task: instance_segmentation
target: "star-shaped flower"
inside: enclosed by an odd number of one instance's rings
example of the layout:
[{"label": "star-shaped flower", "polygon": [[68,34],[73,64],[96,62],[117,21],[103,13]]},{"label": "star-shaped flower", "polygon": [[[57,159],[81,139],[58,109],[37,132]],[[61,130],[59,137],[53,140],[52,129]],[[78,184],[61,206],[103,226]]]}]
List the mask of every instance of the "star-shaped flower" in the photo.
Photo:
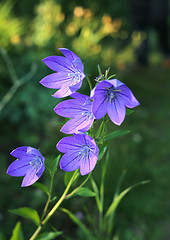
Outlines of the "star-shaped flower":
[{"label": "star-shaped flower", "polygon": [[41,176],[44,171],[45,167],[44,166],[44,161],[45,159],[38,150],[29,146],[23,146],[25,147],[20,147],[16,149],[11,152],[11,155],[17,158],[18,159],[13,162],[12,162],[7,170],[7,174],[8,174],[15,177],[26,176],[23,178],[22,185],[20,186],[24,187],[29,186],[36,182]]},{"label": "star-shaped flower", "polygon": [[52,56],[46,57],[43,61],[48,67],[57,73],[53,73],[43,78],[40,82],[44,87],[55,89],[59,89],[53,96],[57,98],[60,98],[65,97],[70,95],[79,89],[85,76],[84,71],[84,67],[80,58],[74,53],[68,49],[64,48],[59,48],[65,57],[61,56]]},{"label": "star-shaped flower", "polygon": [[62,157],[60,161],[60,165],[61,169],[68,172],[76,170],[80,168],[80,172],[82,176],[83,175],[90,173],[94,168],[96,164],[98,157],[99,150],[94,140],[89,136],[85,134],[74,134],[74,137],[66,137],[60,140],[58,144],[57,145],[57,149],[61,152],[65,153]]},{"label": "star-shaped flower", "polygon": [[57,114],[64,117],[71,118],[61,129],[61,132],[63,132],[67,134],[78,133],[78,131],[82,131],[84,132],[88,131],[91,127],[93,123],[94,119],[94,116],[92,112],[92,100],[90,100],[89,96],[84,95],[79,93],[75,93],[70,96],[74,98],[74,99],[67,100],[60,103],[54,109]]},{"label": "star-shaped flower", "polygon": [[112,79],[114,80],[106,80],[99,82],[97,86],[92,90],[91,95],[92,100],[93,98],[93,103],[92,107],[93,113],[96,119],[99,119],[103,117],[108,113],[109,116],[112,122],[118,125],[122,125],[121,124],[124,120],[126,112],[126,107],[131,108],[133,108],[139,105],[139,103],[129,88],[123,83],[116,79]]}]

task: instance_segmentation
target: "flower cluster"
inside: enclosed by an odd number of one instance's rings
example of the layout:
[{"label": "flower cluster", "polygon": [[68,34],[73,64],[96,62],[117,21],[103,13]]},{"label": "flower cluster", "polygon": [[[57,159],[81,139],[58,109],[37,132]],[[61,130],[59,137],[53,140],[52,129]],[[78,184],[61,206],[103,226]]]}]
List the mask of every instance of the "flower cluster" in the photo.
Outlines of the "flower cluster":
[{"label": "flower cluster", "polygon": [[[65,137],[58,142],[57,149],[64,154],[60,161],[60,168],[67,172],[80,169],[81,176],[87,174],[93,170],[97,162],[99,149],[93,138],[85,133],[92,127],[94,120],[103,118],[107,113],[112,122],[120,126],[124,120],[126,113],[126,108],[133,108],[139,105],[139,103],[129,88],[123,83],[116,79],[108,79],[106,76],[103,80],[101,75],[94,88],[91,92],[89,96],[75,92],[81,87],[83,79],[85,78],[84,67],[80,58],[73,52],[65,48],[59,48],[65,57],[61,56],[52,56],[46,57],[43,61],[47,66],[55,72],[43,78],[40,82],[44,87],[55,89],[59,89],[52,97],[61,98],[69,96],[73,99],[65,100],[57,105],[54,110],[57,114],[63,117],[70,118],[61,128],[61,132],[68,134],[73,134],[73,136]],[[25,176],[22,183],[22,186],[28,186],[34,183],[42,174],[44,170],[44,158],[38,150],[30,147],[19,147],[10,154],[18,158],[19,159],[15,161],[8,167],[7,174],[14,176]]]}]

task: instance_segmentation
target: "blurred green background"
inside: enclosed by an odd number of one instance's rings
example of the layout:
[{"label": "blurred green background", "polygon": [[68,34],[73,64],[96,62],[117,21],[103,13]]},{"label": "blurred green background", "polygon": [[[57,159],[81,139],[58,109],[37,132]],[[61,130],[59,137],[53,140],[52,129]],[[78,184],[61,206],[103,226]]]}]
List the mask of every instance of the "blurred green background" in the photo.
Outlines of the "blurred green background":
[{"label": "blurred green background", "polygon": [[[111,203],[117,181],[124,168],[127,170],[122,189],[142,180],[150,180],[149,184],[137,188],[127,195],[118,208],[115,221],[114,240],[170,240],[170,107],[170,62],[161,54],[156,33],[150,28],[149,35],[149,66],[143,67],[137,65],[134,52],[136,48],[142,42],[142,34],[133,32],[129,1],[109,0],[105,2],[101,0],[84,0],[80,1],[70,0],[20,0],[12,1],[0,1],[0,45],[1,49],[0,58],[0,160],[0,239],[5,240],[10,238],[13,229],[17,221],[21,221],[24,234],[27,240],[36,228],[27,221],[8,212],[7,210],[25,206],[35,208],[41,213],[45,203],[46,197],[42,192],[33,187],[20,189],[22,178],[12,178],[6,174],[6,169],[14,159],[9,155],[13,149],[24,145],[39,148],[42,154],[49,158],[45,161],[50,161],[57,156],[56,144],[63,135],[59,131],[62,126],[55,123],[64,120],[56,115],[53,109],[60,100],[50,97],[56,90],[47,89],[40,85],[38,81],[51,72],[40,60],[50,55],[60,55],[58,48],[65,47],[76,53],[83,60],[85,71],[95,85],[94,79],[98,76],[97,63],[101,66],[103,72],[111,66],[111,74],[116,73],[118,79],[127,84],[141,104],[131,115],[127,116],[121,127],[109,123],[109,131],[121,129],[130,130],[130,134],[117,138],[110,143],[111,156],[107,173],[105,188],[105,208]],[[98,215],[94,199],[84,199],[76,197],[63,204],[80,217],[91,231],[92,227],[88,220],[86,210],[88,209],[95,225],[98,221]],[[63,213],[58,212],[51,220],[54,226],[72,239],[85,239],[80,229]],[[64,174],[60,169],[55,179],[54,193],[59,197],[64,187],[63,178]],[[102,164],[98,164],[94,171],[94,178],[99,182]],[[87,83],[85,79],[80,92],[89,94]],[[48,173],[39,180],[45,184],[49,184]]]}]

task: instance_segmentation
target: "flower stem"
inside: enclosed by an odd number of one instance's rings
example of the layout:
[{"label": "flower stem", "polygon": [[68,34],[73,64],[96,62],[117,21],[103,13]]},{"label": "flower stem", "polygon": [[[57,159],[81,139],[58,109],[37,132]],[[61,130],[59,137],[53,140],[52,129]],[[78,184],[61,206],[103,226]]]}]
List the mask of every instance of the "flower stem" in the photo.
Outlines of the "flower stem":
[{"label": "flower stem", "polygon": [[75,188],[71,193],[66,196],[66,199],[70,198],[73,194],[74,194],[87,182],[90,177],[92,172],[91,171],[88,175],[88,176],[79,187]]},{"label": "flower stem", "polygon": [[86,74],[86,78],[89,85],[90,91],[92,91],[92,87],[90,79]]},{"label": "flower stem", "polygon": [[54,176],[51,176],[50,188],[49,193],[48,199],[44,208],[43,213],[41,218],[41,222],[42,221],[47,211],[49,204],[51,200],[52,193],[53,183]]},{"label": "flower stem", "polygon": [[79,175],[78,170],[76,170],[73,175],[68,184],[64,192],[58,201],[51,210],[41,223],[40,227],[39,225],[38,227],[32,236],[29,240],[34,240],[38,234],[41,230],[43,225],[47,224],[46,223],[51,217],[60,205],[65,198],[67,193],[69,190],[71,186],[74,181],[78,176]]}]

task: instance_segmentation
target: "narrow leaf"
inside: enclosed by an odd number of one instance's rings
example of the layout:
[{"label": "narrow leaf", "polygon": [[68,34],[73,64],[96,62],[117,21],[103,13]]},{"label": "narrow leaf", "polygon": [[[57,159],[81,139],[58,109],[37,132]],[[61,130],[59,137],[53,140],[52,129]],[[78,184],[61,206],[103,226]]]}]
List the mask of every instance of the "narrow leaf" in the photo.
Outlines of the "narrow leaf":
[{"label": "narrow leaf", "polygon": [[116,209],[118,205],[125,195],[134,188],[141,185],[148,183],[150,181],[143,181],[141,182],[140,182],[131,186],[120,193],[119,195],[115,196],[112,202],[105,215],[106,218],[112,214],[114,212],[115,212]]},{"label": "narrow leaf", "polygon": [[54,159],[51,165],[51,175],[54,176],[57,171],[58,165],[61,155],[58,156],[58,157]]},{"label": "narrow leaf", "polygon": [[106,141],[120,136],[130,133],[130,131],[128,130],[119,130],[112,132],[107,135],[104,139],[104,141]]},{"label": "narrow leaf", "polygon": [[88,238],[87,239],[91,236],[91,233],[86,227],[73,213],[68,210],[64,208],[60,208],[60,210],[66,213],[67,215],[68,213],[68,215],[77,226],[78,224],[78,226],[84,233]]},{"label": "narrow leaf", "polygon": [[37,238],[35,239],[38,240],[48,240],[57,239],[55,238],[59,236],[64,232],[58,231],[56,232],[46,232],[39,234]]},{"label": "narrow leaf", "polygon": [[75,194],[76,195],[87,197],[93,197],[97,194],[93,192],[89,189],[84,187],[80,188]]},{"label": "narrow leaf", "polygon": [[33,186],[38,188],[48,195],[49,195],[49,191],[47,187],[47,186],[44,185],[44,184],[36,182],[36,183],[33,184]]},{"label": "narrow leaf", "polygon": [[98,160],[99,161],[102,159],[108,147],[107,148],[107,143],[104,143],[100,148],[100,150]]},{"label": "narrow leaf", "polygon": [[10,212],[18,215],[28,219],[32,221],[33,221],[38,227],[40,223],[40,219],[38,214],[36,210],[30,208],[24,207],[21,208],[12,210],[9,210]]},{"label": "narrow leaf", "polygon": [[95,194],[95,199],[99,210],[100,212],[102,208],[99,197],[99,191],[97,186],[95,182],[92,177],[91,175],[91,178],[90,178],[93,189],[96,195]]},{"label": "narrow leaf", "polygon": [[10,240],[24,240],[24,238],[21,227],[21,223],[19,222],[18,221],[14,229],[13,230],[12,236],[11,236]]}]

